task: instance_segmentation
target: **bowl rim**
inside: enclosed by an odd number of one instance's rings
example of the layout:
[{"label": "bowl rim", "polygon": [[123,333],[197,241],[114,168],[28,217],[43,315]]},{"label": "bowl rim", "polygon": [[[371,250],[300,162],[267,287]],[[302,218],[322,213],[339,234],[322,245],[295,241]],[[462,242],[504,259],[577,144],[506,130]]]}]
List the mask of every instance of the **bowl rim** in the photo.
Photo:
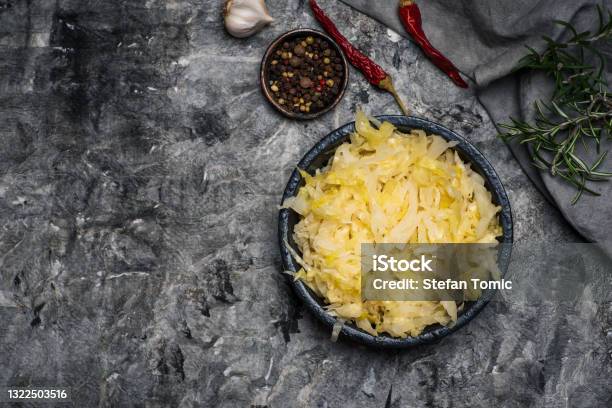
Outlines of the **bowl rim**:
[{"label": "bowl rim", "polygon": [[[348,62],[344,53],[339,45],[332,38],[322,31],[310,28],[298,28],[286,32],[280,35],[274,40],[271,43],[266,50],[261,60],[259,77],[260,79],[260,86],[266,100],[278,111],[287,117],[300,120],[310,120],[321,116],[328,112],[337,106],[344,96],[349,82],[349,71]],[[272,96],[271,92],[266,83],[267,70],[266,69],[267,62],[271,57],[273,52],[279,44],[289,37],[295,36],[302,34],[309,34],[318,36],[323,38],[331,44],[336,50],[341,59],[344,70],[342,84],[338,94],[332,103],[320,111],[312,113],[297,113],[288,110],[276,102]]]},{"label": "bowl rim", "polygon": [[[489,189],[501,208],[499,217],[502,230],[501,243],[509,244],[513,243],[513,227],[512,212],[509,200],[501,180],[488,160],[471,142],[453,131],[439,124],[426,119],[411,116],[391,115],[375,116],[379,121],[388,121],[399,127],[422,129],[429,134],[436,134],[449,141],[459,142],[454,148],[467,157],[470,162],[477,167],[489,185]],[[399,338],[383,334],[375,337],[351,324],[343,325],[339,336],[371,347],[396,349],[407,348],[434,342],[458,330],[476,317],[494,295],[495,290],[482,296],[460,315],[453,326],[440,326],[424,332],[415,337]],[[308,168],[317,157],[331,147],[335,149],[341,143],[346,140],[355,129],[353,121],[333,130],[313,146],[303,157],[293,171],[284,191],[281,204],[288,198],[296,195],[301,183],[301,176],[297,169]],[[331,330],[337,319],[330,315],[319,302],[316,295],[301,281],[287,276],[293,289],[309,311],[320,321]],[[281,208],[279,215],[278,233],[280,250],[284,271],[296,272],[298,268],[286,245],[289,241],[289,216],[292,210]],[[503,245],[501,251],[507,251],[500,256],[510,257],[511,245]]]}]

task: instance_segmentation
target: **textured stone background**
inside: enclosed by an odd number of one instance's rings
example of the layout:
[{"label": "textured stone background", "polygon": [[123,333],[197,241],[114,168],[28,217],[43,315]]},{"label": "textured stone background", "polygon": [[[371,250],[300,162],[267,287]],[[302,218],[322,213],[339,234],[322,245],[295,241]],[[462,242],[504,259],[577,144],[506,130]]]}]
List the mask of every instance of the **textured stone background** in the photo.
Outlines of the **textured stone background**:
[{"label": "textured stone background", "polygon": [[[276,213],[284,184],[301,155],[330,130],[350,120],[358,104],[376,114],[399,113],[391,98],[372,89],[354,70],[347,95],[336,110],[317,121],[299,124],[277,115],[260,95],[257,73],[264,48],[274,37],[291,28],[315,25],[303,1],[269,0],[269,7],[278,22],[255,37],[238,41],[225,34],[219,15],[221,1],[142,1],[0,0],[0,384],[73,387],[73,406],[222,407],[384,407],[388,398],[390,407],[511,406],[610,406],[612,399],[610,352],[612,348],[612,305],[591,309],[555,306],[512,310],[499,303],[490,306],[466,328],[435,345],[399,352],[380,352],[345,343],[331,344],[328,333],[301,308],[281,276],[276,238]],[[416,114],[439,122],[463,134],[481,148],[499,172],[513,204],[517,239],[575,241],[579,239],[534,189],[495,134],[494,126],[471,92],[454,88],[408,41],[399,41],[385,28],[333,1],[323,3],[348,37],[387,68]]]}]

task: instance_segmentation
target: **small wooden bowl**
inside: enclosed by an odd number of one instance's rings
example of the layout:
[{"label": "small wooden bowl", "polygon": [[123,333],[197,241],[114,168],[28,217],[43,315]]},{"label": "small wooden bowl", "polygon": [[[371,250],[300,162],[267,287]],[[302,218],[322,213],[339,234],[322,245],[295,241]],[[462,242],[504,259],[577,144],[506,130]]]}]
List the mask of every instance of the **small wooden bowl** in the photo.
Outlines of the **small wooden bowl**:
[{"label": "small wooden bowl", "polygon": [[[348,82],[349,72],[348,63],[344,54],[336,42],[323,32],[316,30],[305,28],[300,28],[284,33],[272,42],[266,51],[261,62],[260,75],[260,80],[262,91],[268,102],[284,115],[293,119],[304,120],[308,120],[316,118],[326,113],[335,107],[340,101],[344,95]],[[328,42],[336,51],[342,60],[342,64],[344,71],[339,93],[331,103],[322,110],[312,113],[308,113],[294,112],[279,104],[274,99],[273,94],[269,87],[269,82],[268,61],[273,58],[273,53],[283,42],[293,39],[294,37],[311,36],[318,37]]]}]

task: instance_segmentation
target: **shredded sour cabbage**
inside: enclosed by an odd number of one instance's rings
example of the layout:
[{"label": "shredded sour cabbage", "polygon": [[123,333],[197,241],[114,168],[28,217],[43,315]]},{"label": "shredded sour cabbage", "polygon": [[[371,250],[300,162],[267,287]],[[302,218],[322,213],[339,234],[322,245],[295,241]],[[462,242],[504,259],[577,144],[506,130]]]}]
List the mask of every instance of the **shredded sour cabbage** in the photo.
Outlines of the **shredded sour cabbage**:
[{"label": "shredded sour cabbage", "polygon": [[365,331],[375,335],[385,332],[395,337],[417,336],[426,326],[437,323],[447,325],[457,319],[457,303],[450,301],[361,301],[360,249],[361,243],[494,243],[501,232],[498,219],[499,207],[495,206],[481,176],[470,168],[451,147],[455,145],[436,135],[427,135],[421,130],[413,130],[408,134],[399,133],[391,123],[384,122],[376,129],[363,112],[357,112],[356,131],[350,138],[350,142],[339,146],[329,164],[314,175],[301,171],[305,183],[296,196],[287,200],[283,206],[297,212],[302,217],[294,229],[293,236],[302,254],[298,261],[302,267],[296,275],[328,303],[330,313],[355,324]]}]

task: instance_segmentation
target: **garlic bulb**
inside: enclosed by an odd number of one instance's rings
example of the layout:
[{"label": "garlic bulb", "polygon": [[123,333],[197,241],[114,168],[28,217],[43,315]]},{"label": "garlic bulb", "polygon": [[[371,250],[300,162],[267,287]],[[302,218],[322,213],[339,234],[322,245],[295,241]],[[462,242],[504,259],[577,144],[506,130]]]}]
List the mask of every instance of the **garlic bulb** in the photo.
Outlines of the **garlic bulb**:
[{"label": "garlic bulb", "polygon": [[259,31],[266,25],[274,20],[269,14],[265,5],[264,0],[226,0],[224,14],[225,22],[225,26],[228,32],[235,37],[242,38],[252,35]]}]

